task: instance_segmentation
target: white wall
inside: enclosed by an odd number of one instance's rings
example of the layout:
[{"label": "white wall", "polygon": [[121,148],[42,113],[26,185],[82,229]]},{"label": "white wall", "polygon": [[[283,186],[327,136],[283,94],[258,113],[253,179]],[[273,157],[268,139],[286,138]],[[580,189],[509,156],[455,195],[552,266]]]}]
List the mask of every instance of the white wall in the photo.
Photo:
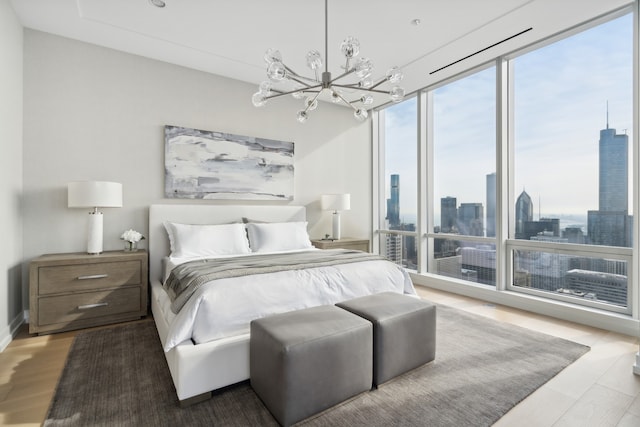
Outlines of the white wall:
[{"label": "white wall", "polygon": [[21,196],[23,182],[22,151],[23,99],[22,89],[23,83],[23,30],[8,0],[0,0],[0,100],[0,222],[3,232],[0,248],[0,352],[10,343],[12,334],[23,320],[21,286],[21,266],[23,247],[22,243]]},{"label": "white wall", "polygon": [[[124,191],[124,208],[104,209],[104,246],[106,250],[120,249],[123,245],[118,236],[128,227],[147,233],[148,204],[177,201],[164,198],[164,145],[163,126],[167,124],[289,141],[295,142],[295,197],[291,204],[307,205],[311,237],[320,237],[331,230],[331,214],[319,210],[319,197],[324,192],[349,192],[352,196],[352,210],[342,214],[343,236],[368,237],[371,229],[371,151],[370,122],[357,123],[349,110],[322,102],[306,124],[297,123],[295,116],[302,103],[291,98],[273,101],[262,109],[253,108],[250,99],[256,87],[245,83],[32,30],[25,29],[24,42],[24,255],[26,261],[43,253],[86,250],[86,209],[67,209],[66,183],[75,180],[105,180],[122,182]],[[28,304],[25,287],[25,309]]]}]

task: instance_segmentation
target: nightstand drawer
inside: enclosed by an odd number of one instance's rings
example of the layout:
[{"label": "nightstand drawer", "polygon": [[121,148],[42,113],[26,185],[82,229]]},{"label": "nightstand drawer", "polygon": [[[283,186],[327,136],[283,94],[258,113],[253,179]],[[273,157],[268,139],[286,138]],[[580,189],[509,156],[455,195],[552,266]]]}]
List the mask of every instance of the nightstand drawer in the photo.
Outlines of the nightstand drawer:
[{"label": "nightstand drawer", "polygon": [[126,313],[139,313],[141,309],[141,287],[132,287],[114,290],[45,297],[39,299],[38,308],[38,322],[40,326],[58,323],[64,323]]},{"label": "nightstand drawer", "polygon": [[110,262],[87,264],[44,266],[38,267],[38,289],[39,295],[44,295],[79,290],[85,291],[89,290],[140,284],[141,280],[141,263],[137,261],[126,261],[124,262]]}]

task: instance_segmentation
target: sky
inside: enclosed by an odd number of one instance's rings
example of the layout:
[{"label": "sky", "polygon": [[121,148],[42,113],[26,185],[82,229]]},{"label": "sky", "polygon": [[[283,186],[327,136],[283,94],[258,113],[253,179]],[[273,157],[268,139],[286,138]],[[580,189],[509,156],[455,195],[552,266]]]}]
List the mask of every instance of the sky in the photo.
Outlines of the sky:
[{"label": "sky", "polygon": [[[587,210],[598,210],[598,143],[600,130],[606,128],[608,103],[609,127],[628,135],[630,148],[632,144],[632,56],[633,22],[629,14],[513,59],[515,198],[525,189],[536,205],[534,216],[571,218],[576,223],[586,222]],[[440,197],[455,196],[458,203],[486,203],[486,175],[495,171],[495,68],[492,67],[434,90],[434,176],[436,220],[438,226]],[[386,184],[388,188],[390,174],[400,174],[401,217],[407,222],[414,221],[416,209],[416,102],[415,98],[388,108],[386,114]]]}]

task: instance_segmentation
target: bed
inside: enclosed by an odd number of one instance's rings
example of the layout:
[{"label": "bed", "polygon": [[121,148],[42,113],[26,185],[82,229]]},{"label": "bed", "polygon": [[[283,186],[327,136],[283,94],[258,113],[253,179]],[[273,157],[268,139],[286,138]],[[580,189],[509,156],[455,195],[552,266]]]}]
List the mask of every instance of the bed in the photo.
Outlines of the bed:
[{"label": "bed", "polygon": [[[262,226],[252,225],[258,230],[280,225],[306,224],[306,211],[304,206],[275,206],[156,204],[149,208],[149,252],[152,312],[180,403],[184,406],[209,398],[212,391],[249,379],[249,342],[248,323],[251,319],[278,312],[335,302],[364,294],[391,291],[416,295],[407,272],[394,264],[381,260],[366,260],[330,267],[310,267],[306,270],[272,272],[250,276],[224,278],[213,281],[204,281],[182,300],[184,306],[175,312],[177,300],[170,287],[164,288],[162,283],[175,275],[185,258],[168,258],[172,250],[176,251],[175,240],[170,243],[165,223],[203,225],[192,229],[206,229],[205,225],[218,225],[236,229],[225,225],[241,223],[243,219],[254,224],[270,224]],[[249,289],[244,295],[240,291],[246,282],[252,282],[264,289],[307,280],[316,282],[308,298],[297,288],[285,288],[278,290],[295,304],[270,306],[264,308],[257,303],[248,301]],[[222,310],[205,305],[228,298],[226,305],[240,309],[238,313],[231,311],[227,320],[238,318],[241,325],[218,331],[217,327],[205,328],[202,322],[215,322],[207,317]],[[267,260],[272,252],[241,254],[243,259],[253,260],[262,256]],[[222,266],[228,262],[224,255],[208,262]],[[369,279],[374,264],[379,264],[383,272]],[[330,284],[326,291],[316,290],[325,282]],[[307,252],[330,253],[310,247]],[[292,251],[304,258],[306,251]],[[192,264],[200,264],[196,256]],[[229,265],[237,261],[229,257]],[[337,274],[339,284],[331,274]],[[286,258],[291,260],[293,255],[287,254]],[[370,288],[367,282],[376,282]],[[186,254],[190,261],[193,254]],[[308,240],[305,226],[304,237]],[[231,295],[227,289],[235,290]]]}]

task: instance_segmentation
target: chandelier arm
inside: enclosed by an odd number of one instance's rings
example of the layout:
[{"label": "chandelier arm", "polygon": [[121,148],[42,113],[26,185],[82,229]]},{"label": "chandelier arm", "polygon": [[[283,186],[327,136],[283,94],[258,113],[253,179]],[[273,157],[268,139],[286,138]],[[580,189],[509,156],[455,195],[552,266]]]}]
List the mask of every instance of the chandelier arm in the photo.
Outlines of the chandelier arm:
[{"label": "chandelier arm", "polygon": [[351,68],[353,69],[349,70],[342,74],[332,79],[330,83],[334,82],[355,72],[355,68]]},{"label": "chandelier arm", "polygon": [[[290,81],[291,80],[301,84],[305,86],[304,90],[305,89],[312,87],[316,87],[319,85],[321,86],[320,82],[317,81],[312,79],[306,78],[302,76],[295,76],[299,78],[288,77]],[[299,79],[305,79],[310,81],[316,85],[311,85]]]},{"label": "chandelier arm", "polygon": [[[300,91],[300,89],[299,89],[283,92],[276,91],[272,89],[273,92],[278,92],[274,95],[270,95],[263,98],[266,100],[271,99],[295,93]],[[317,88],[319,88],[323,85],[318,85],[314,86],[309,86],[301,91],[306,92],[316,93],[319,95],[320,91],[316,92],[310,90]]]},{"label": "chandelier arm", "polygon": [[[355,110],[353,111],[357,111],[359,109],[351,102],[350,102],[343,97],[340,93],[336,92],[334,92],[344,103],[350,106]],[[358,101],[353,101],[356,102]]]},{"label": "chandelier arm", "polygon": [[389,91],[379,90],[374,89],[370,88],[365,88],[357,86],[349,85],[345,85],[333,84],[332,86],[349,89],[355,89],[363,91],[378,93],[385,94],[389,94]]},{"label": "chandelier arm", "polygon": [[[303,76],[299,74],[285,64],[283,63],[281,63],[285,69],[289,74],[289,75],[294,76],[300,78],[304,78],[310,80],[316,81],[311,78]],[[292,78],[289,76],[287,76],[287,78]]]},{"label": "chandelier arm", "polygon": [[383,78],[379,81],[371,86],[370,85],[370,89],[372,89],[382,84],[388,80],[385,76],[384,78]]},{"label": "chandelier arm", "polygon": [[306,108],[303,110],[305,114],[309,109],[313,103],[317,101],[317,99],[322,92],[322,90],[320,90],[315,96],[312,101],[307,103]]},{"label": "chandelier arm", "polygon": [[[289,72],[289,73],[286,77],[287,79],[292,80],[299,82],[299,81],[294,79],[294,77],[298,79],[304,80],[308,82],[310,82],[314,84],[320,83],[320,81],[316,79],[298,74],[291,70],[287,67],[285,66]],[[300,83],[307,85],[309,84],[301,82]]]}]

